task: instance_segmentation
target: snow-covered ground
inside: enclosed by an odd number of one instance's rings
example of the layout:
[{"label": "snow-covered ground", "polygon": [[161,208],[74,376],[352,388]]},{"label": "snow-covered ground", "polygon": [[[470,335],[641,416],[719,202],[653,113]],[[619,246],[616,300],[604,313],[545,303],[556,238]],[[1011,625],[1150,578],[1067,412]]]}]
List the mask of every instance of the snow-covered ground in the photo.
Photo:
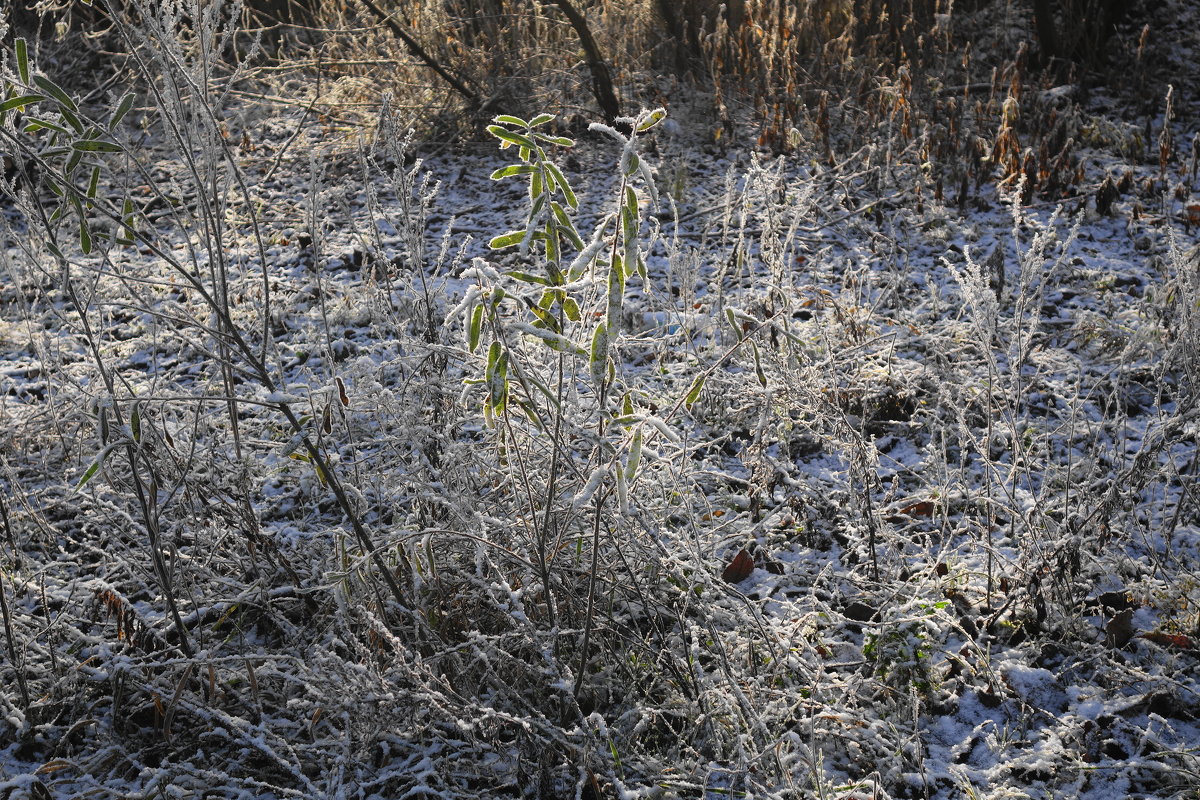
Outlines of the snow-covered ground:
[{"label": "snow-covered ground", "polygon": [[[968,204],[934,199],[912,174],[726,151],[678,126],[647,138],[659,202],[637,182],[647,268],[625,284],[609,384],[628,394],[601,397],[586,348],[610,301],[603,265],[571,284],[584,316],[563,330],[585,353],[560,355],[521,325],[545,288],[502,273],[545,273],[544,260],[486,248],[487,239],[524,224],[526,185],[488,177],[513,159],[490,144],[442,151],[337,148],[307,115],[228,114],[231,147],[250,194],[217,168],[220,196],[197,201],[187,165],[165,142],[146,145],[147,176],[131,173],[130,191],[150,207],[142,244],[55,259],[47,235],[9,205],[0,279],[0,487],[6,632],[0,679],[0,800],[30,797],[975,797],[1188,798],[1200,790],[1200,452],[1200,266],[1196,177],[1182,145],[1162,177],[1156,155],[1083,151],[1084,178],[1065,200],[980,188]],[[618,146],[588,133],[557,158],[579,195],[577,226],[586,239],[618,201]],[[509,410],[490,424],[484,417],[488,347],[469,347],[471,311],[500,285],[509,292],[480,336],[511,354]],[[336,475],[317,468],[280,406],[286,403]],[[1197,135],[1195,108],[1180,100],[1172,130],[1181,144]],[[1095,210],[1101,181],[1132,173],[1107,215]],[[229,320],[219,319],[196,288],[228,287]],[[1107,101],[1098,91],[1084,110],[1098,121]],[[206,245],[210,208],[226,227]],[[247,351],[220,332],[236,325]]]}]

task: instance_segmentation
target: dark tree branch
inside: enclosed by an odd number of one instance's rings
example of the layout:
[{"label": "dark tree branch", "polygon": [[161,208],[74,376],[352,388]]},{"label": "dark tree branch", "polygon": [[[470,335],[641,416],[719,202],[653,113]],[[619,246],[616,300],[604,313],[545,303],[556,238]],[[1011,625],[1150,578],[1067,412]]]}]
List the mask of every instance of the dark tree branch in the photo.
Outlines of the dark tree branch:
[{"label": "dark tree branch", "polygon": [[564,14],[577,34],[586,57],[589,70],[591,74],[593,94],[608,124],[613,125],[621,115],[619,103],[616,97],[608,67],[592,34],[585,18],[569,0],[551,0]]},{"label": "dark tree branch", "polygon": [[402,41],[411,53],[442,78],[453,89],[467,100],[474,106],[478,106],[479,102],[478,94],[469,88],[460,80],[443,67],[409,34],[388,14],[383,11],[373,0],[362,0],[363,4],[398,38]]}]

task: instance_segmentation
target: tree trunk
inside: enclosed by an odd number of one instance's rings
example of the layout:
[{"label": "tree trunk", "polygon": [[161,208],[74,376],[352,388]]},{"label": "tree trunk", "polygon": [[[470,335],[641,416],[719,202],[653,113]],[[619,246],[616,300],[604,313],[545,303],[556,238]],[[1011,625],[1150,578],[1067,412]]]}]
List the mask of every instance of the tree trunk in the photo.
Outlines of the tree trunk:
[{"label": "tree trunk", "polygon": [[1061,57],[1061,53],[1051,0],[1034,0],[1034,19],[1037,36],[1041,51],[1040,60],[1044,64]]},{"label": "tree trunk", "polygon": [[613,125],[621,115],[619,102],[616,96],[607,64],[601,55],[597,44],[584,17],[569,0],[551,0],[564,14],[578,35],[587,60],[587,64],[591,74],[593,94],[608,124]]}]

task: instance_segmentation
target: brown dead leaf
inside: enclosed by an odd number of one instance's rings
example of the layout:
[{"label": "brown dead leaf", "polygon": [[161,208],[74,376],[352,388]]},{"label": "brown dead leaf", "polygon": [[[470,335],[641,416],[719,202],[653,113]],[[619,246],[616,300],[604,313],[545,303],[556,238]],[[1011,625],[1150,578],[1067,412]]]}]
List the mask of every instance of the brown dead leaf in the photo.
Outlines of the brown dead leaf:
[{"label": "brown dead leaf", "polygon": [[754,568],[754,562],[753,558],[747,550],[743,548],[733,559],[723,571],[721,576],[722,580],[731,583],[738,583],[745,579],[750,575]]},{"label": "brown dead leaf", "polygon": [[1113,616],[1105,626],[1106,637],[1109,647],[1116,649],[1124,647],[1133,637],[1135,633],[1132,623],[1133,609],[1127,608]]}]

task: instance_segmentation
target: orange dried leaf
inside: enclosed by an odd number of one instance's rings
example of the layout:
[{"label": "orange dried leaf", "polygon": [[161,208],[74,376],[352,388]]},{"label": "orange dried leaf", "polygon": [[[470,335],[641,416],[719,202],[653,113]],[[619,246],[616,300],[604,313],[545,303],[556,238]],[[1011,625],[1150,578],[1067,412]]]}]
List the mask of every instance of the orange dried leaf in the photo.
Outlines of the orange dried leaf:
[{"label": "orange dried leaf", "polygon": [[55,759],[45,763],[35,770],[35,774],[39,775],[52,773],[71,768],[73,766],[70,762],[60,759]]},{"label": "orange dried leaf", "polygon": [[899,509],[899,513],[904,515],[916,517],[928,517],[932,516],[937,506],[934,501],[925,500],[911,503]]},{"label": "orange dried leaf", "polygon": [[1195,648],[1195,644],[1189,637],[1179,634],[1173,634],[1161,632],[1150,632],[1141,634],[1141,638],[1151,641],[1161,646],[1171,648],[1190,650]]}]

